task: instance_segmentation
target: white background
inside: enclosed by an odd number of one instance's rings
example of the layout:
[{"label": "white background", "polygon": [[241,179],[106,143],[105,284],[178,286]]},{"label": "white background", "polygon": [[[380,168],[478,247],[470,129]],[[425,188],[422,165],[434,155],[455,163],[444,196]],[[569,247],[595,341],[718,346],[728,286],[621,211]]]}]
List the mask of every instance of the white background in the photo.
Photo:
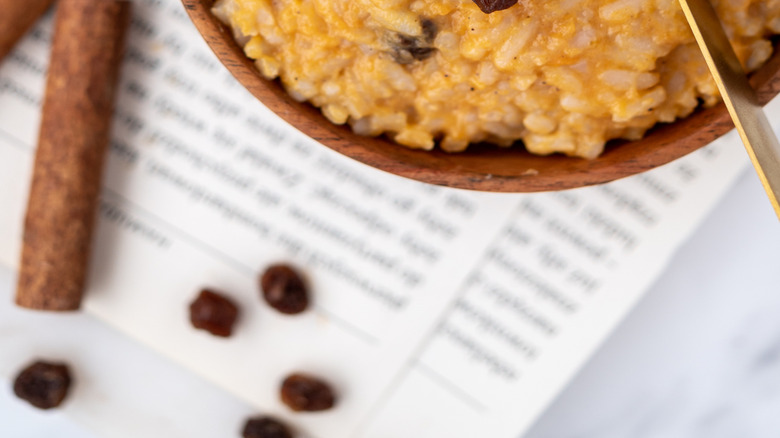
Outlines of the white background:
[{"label": "white background", "polygon": [[[525,437],[529,438],[576,438],[777,437],[780,430],[780,227],[754,174],[747,172],[673,259],[666,272]],[[140,416],[153,416],[154,432],[137,436],[166,436],[166,424],[173,430],[195,430],[206,436],[238,436],[242,420],[252,412],[241,402],[129,340],[86,315],[61,317],[18,312],[10,306],[13,275],[5,268],[0,268],[0,319],[12,333],[1,333],[11,344],[0,351],[0,374],[10,375],[33,355],[68,351],[70,357],[77,357],[80,372],[72,399],[58,412],[38,412],[13,398],[10,381],[0,381],[0,437],[18,438],[35,437],[81,438],[105,436],[111,428],[132,427]],[[100,406],[79,406],[77,394],[104,390],[109,387]],[[90,348],[79,349],[81,344],[89,342]]]}]

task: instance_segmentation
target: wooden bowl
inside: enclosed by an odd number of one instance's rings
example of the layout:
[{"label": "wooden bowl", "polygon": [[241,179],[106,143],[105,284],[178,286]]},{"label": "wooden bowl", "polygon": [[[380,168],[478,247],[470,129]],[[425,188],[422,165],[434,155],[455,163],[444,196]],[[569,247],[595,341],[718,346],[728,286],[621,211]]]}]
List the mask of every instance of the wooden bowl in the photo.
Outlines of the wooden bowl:
[{"label": "wooden bowl", "polygon": [[[365,164],[394,174],[428,183],[473,190],[503,192],[532,192],[568,189],[607,182],[649,170],[683,156],[707,144],[732,129],[733,125],[724,105],[698,110],[688,117],[671,124],[660,125],[650,131],[642,140],[611,142],[601,156],[592,160],[568,157],[562,155],[540,156],[530,154],[520,145],[510,148],[501,148],[491,145],[473,145],[465,152],[453,153],[413,150],[396,144],[384,137],[374,138],[355,135],[348,126],[331,124],[314,106],[291,99],[278,81],[270,81],[263,78],[232,36],[232,32],[209,12],[215,0],[181,0],[193,22],[215,54],[233,75],[264,104],[288,122],[309,136],[336,151]],[[763,105],[780,92],[780,50],[775,50],[774,56],[750,78]]]}]

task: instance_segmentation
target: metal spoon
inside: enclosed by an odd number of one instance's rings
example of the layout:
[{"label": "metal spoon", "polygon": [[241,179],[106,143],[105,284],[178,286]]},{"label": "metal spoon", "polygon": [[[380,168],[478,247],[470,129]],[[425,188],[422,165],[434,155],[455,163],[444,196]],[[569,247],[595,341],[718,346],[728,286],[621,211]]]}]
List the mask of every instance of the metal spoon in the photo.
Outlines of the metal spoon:
[{"label": "metal spoon", "polygon": [[780,145],[756,96],[755,90],[749,84],[745,73],[727,37],[719,18],[708,0],[679,0],[680,4],[713,76],[727,108],[779,219],[780,216]]}]

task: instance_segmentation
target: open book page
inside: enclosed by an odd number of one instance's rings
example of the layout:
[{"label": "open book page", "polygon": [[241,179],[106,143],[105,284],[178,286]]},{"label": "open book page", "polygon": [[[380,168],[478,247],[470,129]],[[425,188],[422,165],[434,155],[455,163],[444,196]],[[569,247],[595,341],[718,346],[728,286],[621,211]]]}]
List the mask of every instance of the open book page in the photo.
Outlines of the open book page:
[{"label": "open book page", "polygon": [[[698,216],[704,200],[697,197],[713,189],[705,181],[721,185],[716,172],[707,177],[703,174],[731,166],[726,160],[712,167],[710,161],[725,151],[723,144],[691,156],[674,165],[637,177],[600,187],[562,193],[525,196],[483,255],[440,320],[436,331],[421,343],[420,350],[409,361],[399,387],[392,388],[365,437],[390,438],[415,429],[426,430],[427,436],[488,436],[515,437],[528,426],[572,374],[582,363],[581,359],[592,353],[606,334],[615,326],[662,270],[675,247],[690,230],[690,218]],[[679,191],[665,184],[680,184],[678,177],[700,187]],[[693,182],[688,172],[699,174]],[[677,202],[699,204],[684,207]]]},{"label": "open book page", "polygon": [[[266,412],[285,418],[312,437],[397,438],[401,436],[510,438],[522,433],[652,282],[671,255],[747,163],[738,140],[731,136],[683,159],[649,173],[602,186],[545,194],[487,194],[430,186],[383,173],[340,156],[299,133],[265,108],[229,76],[204,44],[176,0],[147,0],[137,2],[125,63],[99,214],[86,311]],[[0,242],[0,261],[17,264],[23,212],[39,118],[51,23],[48,19],[34,30],[0,68]],[[279,260],[299,265],[313,288],[314,308],[301,316],[281,316],[263,304],[256,280],[264,267]],[[293,415],[278,402],[278,382],[294,370],[323,376],[339,390],[339,405],[328,413]],[[187,305],[204,286],[222,290],[241,305],[240,322],[232,339],[218,339],[192,329],[187,320]]]}]

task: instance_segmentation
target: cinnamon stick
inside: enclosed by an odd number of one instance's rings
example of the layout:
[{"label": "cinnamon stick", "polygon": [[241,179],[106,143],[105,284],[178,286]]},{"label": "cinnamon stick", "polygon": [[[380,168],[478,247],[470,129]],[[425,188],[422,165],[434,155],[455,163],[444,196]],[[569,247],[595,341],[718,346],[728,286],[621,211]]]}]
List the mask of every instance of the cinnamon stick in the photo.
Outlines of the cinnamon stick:
[{"label": "cinnamon stick", "polygon": [[105,151],[109,140],[109,131],[125,33],[130,17],[130,2],[110,0],[60,0],[58,4],[50,63],[40,131],[26,216],[16,300],[17,305],[31,309],[65,311],[79,308],[84,289]]},{"label": "cinnamon stick", "polygon": [[16,43],[27,31],[41,15],[43,15],[55,0],[0,0],[0,60],[2,60],[11,50]]}]

